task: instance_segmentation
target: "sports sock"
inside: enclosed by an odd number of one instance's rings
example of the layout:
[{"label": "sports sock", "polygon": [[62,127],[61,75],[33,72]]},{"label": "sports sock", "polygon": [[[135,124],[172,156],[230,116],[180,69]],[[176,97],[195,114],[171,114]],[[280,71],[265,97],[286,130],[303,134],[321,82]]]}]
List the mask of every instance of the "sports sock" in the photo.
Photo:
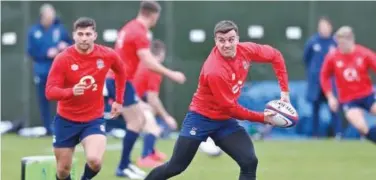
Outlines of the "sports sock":
[{"label": "sports sock", "polygon": [[85,164],[85,168],[83,176],[82,175],[81,180],[89,180],[96,176],[97,175],[99,171],[95,171],[91,169],[87,163]]},{"label": "sports sock", "polygon": [[127,168],[130,162],[130,158],[131,150],[132,150],[137,139],[139,135],[139,133],[131,131],[132,130],[127,130],[126,135],[123,140],[123,148],[121,158],[121,160],[119,164],[119,169],[123,169]]},{"label": "sports sock", "polygon": [[151,154],[152,153],[153,153],[154,146],[156,141],[156,136],[155,136],[152,134],[149,133],[144,136],[144,145],[142,154],[142,158],[144,158]]}]

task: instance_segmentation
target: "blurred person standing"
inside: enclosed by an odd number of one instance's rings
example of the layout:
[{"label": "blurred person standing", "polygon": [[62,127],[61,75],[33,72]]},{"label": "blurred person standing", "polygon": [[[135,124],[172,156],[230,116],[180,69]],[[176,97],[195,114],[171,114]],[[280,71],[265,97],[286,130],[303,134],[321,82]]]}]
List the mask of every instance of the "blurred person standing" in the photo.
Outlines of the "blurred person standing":
[{"label": "blurred person standing", "polygon": [[38,22],[30,27],[28,31],[27,38],[27,51],[28,55],[32,58],[33,62],[34,84],[35,82],[37,93],[39,106],[40,108],[41,119],[43,120],[43,124],[47,131],[47,135],[51,135],[52,131],[50,105],[48,101],[45,96],[45,90],[47,78],[48,74],[54,58],[57,54],[67,48],[73,42],[69,36],[67,31],[64,27],[60,20],[56,16],[56,12],[54,7],[50,4],[43,4],[40,8],[40,17]]},{"label": "blurred person standing", "polygon": [[[321,68],[324,61],[325,55],[336,47],[336,43],[334,40],[332,33],[332,25],[329,19],[325,17],[321,17],[318,22],[318,32],[313,35],[306,43],[304,49],[304,53],[303,57],[305,66],[308,84],[307,91],[307,100],[312,103],[312,137],[319,137],[320,135],[319,131],[320,127],[320,120],[319,116],[320,108],[322,104],[327,102],[327,100],[320,85],[319,77]],[[331,112],[331,120],[333,129],[336,135],[340,136],[341,132],[342,125],[336,113]]]}]

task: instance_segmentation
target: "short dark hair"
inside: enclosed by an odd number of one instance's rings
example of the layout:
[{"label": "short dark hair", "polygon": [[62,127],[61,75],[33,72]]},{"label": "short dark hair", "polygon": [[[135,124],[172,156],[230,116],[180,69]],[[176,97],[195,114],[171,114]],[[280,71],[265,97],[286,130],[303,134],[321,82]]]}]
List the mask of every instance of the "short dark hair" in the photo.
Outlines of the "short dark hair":
[{"label": "short dark hair", "polygon": [[329,23],[330,24],[332,24],[330,18],[326,16],[321,16],[320,18],[319,16],[318,22],[323,21],[325,21]]},{"label": "short dark hair", "polygon": [[232,21],[228,20],[224,20],[219,22],[215,25],[214,31],[214,35],[218,33],[226,33],[232,30],[236,30],[235,31],[238,35],[238,28],[236,24]]},{"label": "short dark hair", "polygon": [[140,5],[140,13],[143,15],[148,16],[154,13],[159,13],[161,11],[161,7],[158,2],[154,1],[142,1]]},{"label": "short dark hair", "polygon": [[166,47],[164,43],[160,40],[155,40],[153,41],[152,42],[151,47],[151,51],[153,55],[158,55],[162,52],[165,51]]},{"label": "short dark hair", "polygon": [[95,29],[96,31],[96,23],[94,19],[87,17],[81,17],[77,19],[74,24],[74,30],[77,30],[79,28],[83,28],[92,27],[94,31]]}]

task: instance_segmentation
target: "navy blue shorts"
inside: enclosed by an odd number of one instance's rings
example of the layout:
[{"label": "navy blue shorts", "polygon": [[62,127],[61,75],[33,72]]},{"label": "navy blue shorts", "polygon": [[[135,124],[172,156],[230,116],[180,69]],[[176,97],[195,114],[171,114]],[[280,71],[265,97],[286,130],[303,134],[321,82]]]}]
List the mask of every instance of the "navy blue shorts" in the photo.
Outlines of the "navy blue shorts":
[{"label": "navy blue shorts", "polygon": [[105,135],[105,122],[104,118],[99,118],[86,123],[74,122],[62,117],[63,116],[57,115],[56,116],[54,122],[54,127],[55,129],[53,139],[53,146],[56,148],[69,148],[74,147],[79,143],[86,137],[93,134],[101,134]]},{"label": "navy blue shorts", "polygon": [[[125,107],[130,106],[137,103],[138,101],[138,99],[133,85],[131,82],[127,81],[126,84],[126,89],[125,91],[123,104]],[[106,80],[106,85],[108,93],[108,97],[112,99],[115,99],[116,95],[115,79],[109,78],[107,79]]]},{"label": "navy blue shorts", "polygon": [[375,102],[375,94],[373,93],[365,97],[361,98],[345,103],[341,104],[342,107],[344,111],[345,111],[351,108],[360,108],[364,109],[368,111],[370,111],[372,106]]},{"label": "navy blue shorts", "polygon": [[182,136],[197,139],[205,142],[207,138],[210,137],[215,141],[219,140],[223,138],[240,130],[244,130],[244,128],[237,123],[239,122],[235,119],[232,119],[217,121],[206,117],[195,112],[189,111],[185,118],[180,132],[180,136]]}]

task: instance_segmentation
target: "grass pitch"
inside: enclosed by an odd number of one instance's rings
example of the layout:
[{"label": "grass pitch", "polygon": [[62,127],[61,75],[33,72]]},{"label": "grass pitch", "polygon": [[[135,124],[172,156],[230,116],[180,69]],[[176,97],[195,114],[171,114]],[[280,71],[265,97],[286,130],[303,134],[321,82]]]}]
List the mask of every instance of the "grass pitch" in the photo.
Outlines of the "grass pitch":
[{"label": "grass pitch", "polygon": [[[376,176],[376,146],[367,141],[344,141],[340,142],[332,140],[320,140],[274,141],[270,140],[266,141],[255,142],[256,153],[259,159],[258,174],[258,180],[354,180],[358,179],[365,180],[374,180]],[[24,138],[14,135],[3,135],[1,138],[1,180],[13,180],[20,179],[21,175],[21,158],[26,156],[43,155],[53,155],[51,147],[52,138]],[[210,157],[205,154],[198,152],[190,167],[180,175],[171,179],[176,180],[234,180],[238,178],[239,168],[235,162],[228,156],[224,154],[219,157]],[[121,139],[109,138],[107,150],[105,155],[103,167],[101,173],[94,179],[116,180],[121,178],[114,177],[114,172],[120,156]],[[175,141],[169,140],[158,141],[157,148],[170,155]],[[78,169],[78,173],[82,173],[84,162],[84,155],[81,147],[77,147],[75,155],[79,160]],[[136,159],[140,154],[142,144],[139,140],[133,152],[133,159]]]}]

